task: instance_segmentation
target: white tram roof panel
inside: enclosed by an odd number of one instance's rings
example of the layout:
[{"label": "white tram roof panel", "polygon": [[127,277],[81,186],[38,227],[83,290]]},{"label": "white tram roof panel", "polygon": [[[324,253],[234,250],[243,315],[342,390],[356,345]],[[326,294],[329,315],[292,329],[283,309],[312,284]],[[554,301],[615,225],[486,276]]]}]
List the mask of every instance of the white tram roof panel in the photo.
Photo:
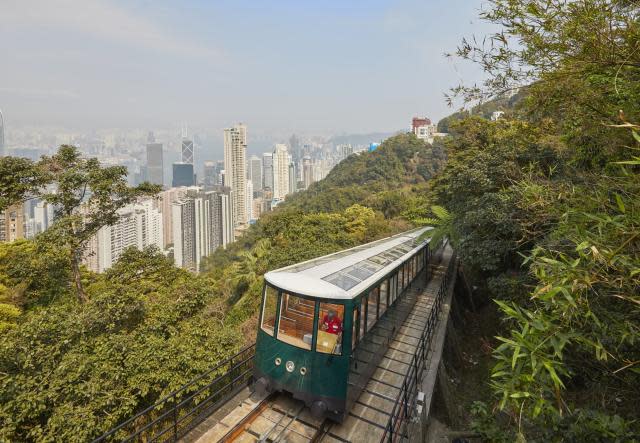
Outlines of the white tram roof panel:
[{"label": "white tram roof panel", "polygon": [[414,240],[427,231],[434,228],[428,227],[417,229],[325,256],[319,257],[299,264],[293,265],[266,273],[264,278],[271,284],[285,291],[326,299],[350,299],[357,295],[374,283],[423,246],[428,240],[416,245]]}]

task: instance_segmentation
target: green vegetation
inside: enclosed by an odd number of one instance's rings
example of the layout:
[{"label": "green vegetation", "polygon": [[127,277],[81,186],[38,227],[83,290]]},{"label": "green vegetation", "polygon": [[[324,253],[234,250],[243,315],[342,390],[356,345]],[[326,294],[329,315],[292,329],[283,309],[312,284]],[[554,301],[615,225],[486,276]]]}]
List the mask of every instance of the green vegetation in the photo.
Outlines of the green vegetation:
[{"label": "green vegetation", "polygon": [[482,18],[504,27],[485,47],[474,44],[478,39],[464,41],[457,55],[480,63],[491,76],[481,88],[458,87],[453,91],[473,100],[503,93],[513,87],[529,83],[520,103],[504,119],[496,122],[459,115],[447,122],[452,136],[447,142],[448,164],[433,184],[433,201],[449,210],[448,232],[478,292],[496,300],[505,321],[496,327],[497,339],[493,350],[494,366],[487,379],[495,395],[495,403],[475,403],[476,427],[488,441],[629,441],[640,436],[638,405],[640,398],[640,173],[637,152],[640,147],[639,127],[631,123],[640,121],[640,8],[636,1],[590,0],[576,2],[493,0]]},{"label": "green vegetation", "polygon": [[[220,250],[206,259],[198,276],[176,268],[159,250],[127,250],[114,267],[100,276],[79,268],[76,280],[72,260],[80,254],[90,233],[110,220],[114,210],[139,195],[155,192],[150,185],[129,189],[124,181],[124,169],[102,168],[94,159],[82,159],[75,148],[63,146],[57,155],[35,163],[9,157],[0,159],[0,171],[16,172],[2,177],[3,193],[1,202],[4,206],[37,195],[63,208],[54,227],[33,239],[0,244],[0,441],[86,441],[96,437],[181,386],[253,340],[263,275],[266,271],[360,244],[407,229],[410,224],[400,216],[402,211],[419,212],[426,202],[418,191],[425,189],[425,177],[417,171],[430,171],[441,167],[435,161],[442,153],[405,134],[384,143],[377,152],[349,158],[313,190],[301,193],[278,209],[265,215],[227,250]],[[324,194],[338,191],[345,184],[360,196],[341,196],[337,204]],[[86,191],[91,209],[81,218],[76,209]],[[56,183],[59,193],[47,193],[46,184]]]},{"label": "green vegetation", "polygon": [[[473,403],[474,427],[488,441],[634,441],[640,433],[638,414],[640,375],[640,7],[636,1],[616,0],[551,1],[543,0],[491,0],[483,18],[504,28],[492,38],[463,41],[457,55],[480,63],[490,76],[482,87],[458,87],[453,91],[469,100],[483,100],[471,113],[459,112],[440,123],[452,135],[432,148],[408,134],[387,139],[377,151],[347,158],[327,178],[295,196],[254,225],[233,245],[206,258],[197,277],[175,268],[158,250],[130,251],[108,272],[98,276],[72,265],[83,245],[85,222],[69,209],[58,226],[32,240],[0,245],[0,441],[84,441],[96,436],[178,387],[254,338],[262,277],[266,271],[385,236],[419,223],[437,224],[437,231],[450,237],[478,300],[495,300],[503,322],[494,325],[493,361],[484,378],[495,397]],[[55,169],[50,158],[37,163],[11,158],[0,159],[0,207],[40,194],[66,208],[76,208],[85,185],[95,191],[93,210],[107,223],[117,206],[153,190],[145,186],[132,190],[122,183],[122,171],[101,169],[96,162],[81,160],[74,149],[65,146],[57,156],[67,167]],[[47,183],[57,183],[64,192],[55,196],[44,193]],[[505,118],[492,123],[486,119],[497,109],[506,110]],[[515,97],[507,92],[525,85]]]}]

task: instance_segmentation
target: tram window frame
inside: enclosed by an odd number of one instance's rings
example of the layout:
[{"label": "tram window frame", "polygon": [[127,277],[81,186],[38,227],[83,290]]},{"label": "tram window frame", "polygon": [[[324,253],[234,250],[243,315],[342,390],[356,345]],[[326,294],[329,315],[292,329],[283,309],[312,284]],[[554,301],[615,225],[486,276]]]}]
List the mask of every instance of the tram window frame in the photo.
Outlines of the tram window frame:
[{"label": "tram window frame", "polygon": [[358,334],[359,330],[360,308],[359,306],[354,306],[352,313],[352,326],[351,330],[352,336],[352,342],[351,351],[355,350],[356,347],[359,342],[359,338]]},{"label": "tram window frame", "polygon": [[[323,354],[342,355],[342,345],[344,341],[345,312],[346,310],[344,304],[325,302],[319,302],[319,306],[317,318],[317,326],[314,332],[316,335],[316,344],[315,351]],[[335,311],[342,324],[342,331],[338,333],[336,343],[333,351],[326,351],[321,348],[319,342],[319,336],[318,332],[321,331],[326,332],[321,328],[324,321],[324,316],[331,308]]]},{"label": "tram window frame", "polygon": [[[301,300],[305,300],[305,298],[298,295],[289,293],[284,291],[280,291],[280,301],[277,322],[277,332],[276,339],[282,342],[298,348],[310,351],[312,349],[313,339],[315,333],[314,326],[316,307],[318,300],[306,299],[312,302],[314,305],[313,313],[311,315],[311,322],[310,329],[306,331],[306,334],[303,333],[302,338],[298,338],[297,336],[288,334],[285,330],[281,328],[283,315],[284,310],[288,310],[292,298]],[[311,340],[308,344],[304,339],[304,336],[310,334]],[[295,331],[299,329],[297,326],[298,323],[296,319],[294,322],[296,326]],[[293,320],[286,317],[289,320]]]},{"label": "tram window frame", "polygon": [[363,294],[360,301],[360,325],[359,329],[360,333],[359,332],[360,341],[365,336],[367,331],[366,324],[366,320],[368,301],[368,294]]},{"label": "tram window frame", "polygon": [[[274,338],[276,329],[279,311],[278,307],[279,301],[280,291],[276,288],[269,285],[265,285],[260,323],[261,330]],[[268,307],[267,302],[267,298],[271,295],[275,297],[275,302],[273,305],[272,326],[265,326],[265,315],[267,311]]]},{"label": "tram window frame", "polygon": [[[388,279],[384,279],[378,287],[379,291],[378,304],[378,319],[382,317],[388,308],[389,304],[389,292],[388,287],[389,289]],[[384,297],[384,304],[382,301]]]},{"label": "tram window frame", "polygon": [[407,260],[404,264],[405,273],[405,277],[403,290],[407,288],[409,286],[410,278],[410,266],[408,261]]},{"label": "tram window frame", "polygon": [[398,282],[398,274],[396,271],[391,277],[391,300],[390,304],[392,305],[396,302],[398,290],[397,286]]},{"label": "tram window frame", "polygon": [[414,254],[411,259],[411,280],[415,279],[416,271],[416,258]]},{"label": "tram window frame", "polygon": [[[377,286],[368,291],[368,296],[367,317],[366,321],[367,325],[367,331],[371,330],[371,329],[375,324],[377,322],[378,316],[379,292],[379,288]],[[374,308],[373,312],[370,312],[370,308]],[[372,300],[372,295],[375,296],[375,300]]]}]

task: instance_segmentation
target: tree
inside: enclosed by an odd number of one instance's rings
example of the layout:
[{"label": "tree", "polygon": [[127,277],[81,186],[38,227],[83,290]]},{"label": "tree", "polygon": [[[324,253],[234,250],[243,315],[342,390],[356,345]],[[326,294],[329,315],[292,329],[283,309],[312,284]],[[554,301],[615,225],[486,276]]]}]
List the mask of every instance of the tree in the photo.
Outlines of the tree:
[{"label": "tree", "polygon": [[87,242],[101,228],[115,223],[118,219],[118,210],[135,201],[140,196],[157,194],[161,190],[160,186],[144,183],[136,187],[130,187],[126,181],[127,171],[125,166],[102,167],[96,158],[83,158],[77,148],[64,144],[53,157],[43,157],[38,166],[45,178],[46,182],[51,184],[54,190],[40,194],[41,198],[54,206],[56,221],[47,236],[66,250],[69,255],[73,281],[79,302],[84,302],[88,299],[82,283],[80,271],[80,264]]},{"label": "tree", "polygon": [[47,181],[39,166],[29,159],[6,156],[0,158],[0,211],[2,211],[12,204],[24,200],[35,197],[37,193],[47,182]]},{"label": "tree", "polygon": [[[457,87],[452,91],[468,100],[484,100],[526,85],[521,108],[507,118],[518,120],[489,123],[473,117],[452,125],[448,165],[434,184],[439,203],[451,211],[458,240],[456,248],[464,263],[472,263],[479,272],[475,276],[487,282],[506,322],[498,333],[490,382],[497,398],[496,409],[508,414],[507,433],[514,439],[544,441],[626,441],[638,433],[637,406],[640,357],[637,344],[640,339],[639,261],[640,183],[636,158],[630,158],[628,147],[638,149],[633,124],[619,120],[619,110],[624,110],[628,121],[639,120],[640,86],[640,3],[626,0],[592,0],[570,1],[542,0],[492,0],[481,17],[503,28],[488,39],[464,39],[457,55],[481,64],[489,78],[481,87]],[[517,288],[489,283],[513,273],[526,283]],[[505,428],[504,422],[492,420],[492,428],[483,420],[482,434],[496,438],[495,426]]]}]

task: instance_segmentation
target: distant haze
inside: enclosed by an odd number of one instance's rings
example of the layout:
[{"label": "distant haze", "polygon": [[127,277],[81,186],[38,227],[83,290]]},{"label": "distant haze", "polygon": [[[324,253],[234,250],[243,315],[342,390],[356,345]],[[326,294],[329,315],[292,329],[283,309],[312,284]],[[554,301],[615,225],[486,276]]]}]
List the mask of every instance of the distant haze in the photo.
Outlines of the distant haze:
[{"label": "distant haze", "polygon": [[342,133],[392,132],[409,126],[411,115],[426,115],[435,120],[453,111],[445,105],[443,94],[462,79],[472,82],[482,76],[477,67],[446,59],[442,53],[454,51],[463,36],[486,33],[487,27],[476,19],[482,0],[322,1],[237,1],[65,0],[3,0],[0,9],[0,104],[8,127],[49,125],[83,130],[115,127],[126,128],[151,128],[177,126],[182,122],[215,132],[240,120],[248,125],[250,132],[273,135],[297,132],[330,136]]}]

